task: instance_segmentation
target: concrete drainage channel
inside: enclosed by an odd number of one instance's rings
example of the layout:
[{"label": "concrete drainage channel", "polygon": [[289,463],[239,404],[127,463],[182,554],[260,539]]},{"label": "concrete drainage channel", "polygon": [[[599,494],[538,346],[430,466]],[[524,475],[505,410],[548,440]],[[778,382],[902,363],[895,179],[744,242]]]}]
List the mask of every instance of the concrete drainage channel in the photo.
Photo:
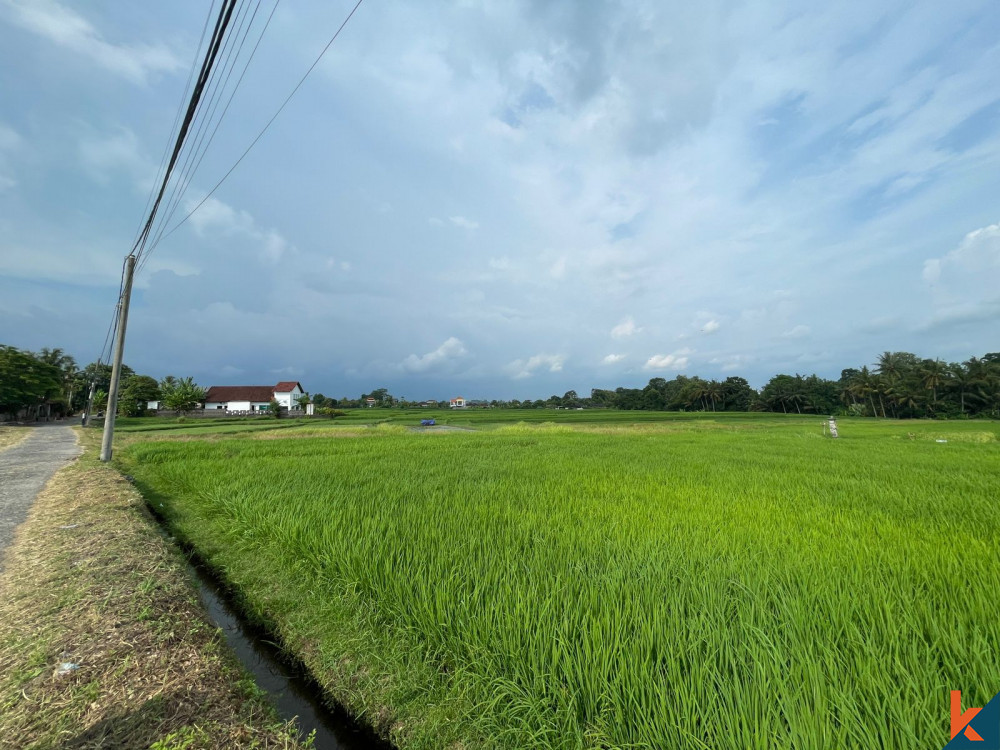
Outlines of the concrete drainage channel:
[{"label": "concrete drainage channel", "polygon": [[322,700],[321,688],[300,665],[290,663],[286,656],[268,638],[268,634],[240,617],[216,579],[201,566],[192,563],[193,572],[197,579],[199,596],[213,624],[221,628],[228,645],[236,654],[244,668],[252,674],[258,686],[265,691],[283,721],[297,717],[304,737],[315,731],[314,749],[319,750],[393,750],[393,746],[380,738],[369,728],[359,724],[343,710],[331,710]]}]

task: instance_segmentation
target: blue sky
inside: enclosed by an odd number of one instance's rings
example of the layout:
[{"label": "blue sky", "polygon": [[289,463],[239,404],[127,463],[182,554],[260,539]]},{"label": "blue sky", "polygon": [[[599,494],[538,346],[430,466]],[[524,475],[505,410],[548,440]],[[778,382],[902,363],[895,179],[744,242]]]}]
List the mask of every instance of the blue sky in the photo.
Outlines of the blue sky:
[{"label": "blue sky", "polygon": [[[203,385],[300,380],[308,391],[351,396],[383,385],[408,398],[542,397],[572,389],[642,385],[652,377],[744,375],[757,387],[778,371],[838,376],[842,367],[870,364],[885,349],[954,361],[1000,349],[1000,6],[995,2],[690,3],[504,2],[407,3],[366,1],[323,61],[257,147],[188,223],[157,246],[136,282],[125,360],[143,374],[192,376]],[[0,0],[0,342],[27,348],[63,347],[84,363],[95,359],[104,341],[122,265],[145,207],[205,21],[206,4]],[[181,207],[193,206],[228,169],[298,80],[354,3],[283,2]]]}]

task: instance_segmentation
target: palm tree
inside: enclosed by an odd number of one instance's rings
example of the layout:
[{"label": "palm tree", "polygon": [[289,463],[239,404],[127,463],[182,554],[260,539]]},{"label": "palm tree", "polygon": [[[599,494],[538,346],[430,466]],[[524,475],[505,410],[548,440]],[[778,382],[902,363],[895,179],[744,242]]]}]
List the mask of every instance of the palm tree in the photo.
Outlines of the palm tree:
[{"label": "palm tree", "polygon": [[724,398],[724,391],[723,384],[715,380],[713,380],[704,388],[706,397],[711,401],[712,407],[712,411],[716,412],[716,402]]},{"label": "palm tree", "polygon": [[937,402],[937,388],[945,382],[947,370],[943,362],[938,359],[932,360],[926,359],[921,363],[920,370],[920,374],[923,386],[927,390],[932,391],[932,405],[936,406]]},{"label": "palm tree", "polygon": [[856,377],[857,382],[856,391],[862,399],[867,396],[870,404],[873,416],[878,417],[878,413],[875,407],[874,400],[872,396],[876,389],[876,378],[869,370],[867,366],[863,366]]},{"label": "palm tree", "polygon": [[75,358],[67,354],[60,348],[51,349],[47,348],[42,348],[38,355],[38,359],[48,364],[58,367],[62,373],[62,381],[67,408],[71,409],[74,381],[75,376],[79,370]]}]

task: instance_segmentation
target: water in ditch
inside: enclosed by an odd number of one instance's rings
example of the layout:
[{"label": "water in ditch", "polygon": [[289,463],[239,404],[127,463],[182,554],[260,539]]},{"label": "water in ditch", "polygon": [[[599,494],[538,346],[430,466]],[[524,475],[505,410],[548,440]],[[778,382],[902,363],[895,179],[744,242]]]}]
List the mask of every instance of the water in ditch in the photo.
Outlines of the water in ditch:
[{"label": "water in ditch", "polygon": [[290,664],[275,645],[266,639],[266,634],[245,622],[231,606],[216,581],[199,566],[194,566],[194,571],[199,583],[199,596],[213,624],[221,628],[228,645],[235,653],[246,670],[252,674],[258,686],[265,691],[281,718],[286,721],[298,716],[298,723],[305,737],[315,730],[314,747],[318,750],[392,750],[392,745],[379,738],[371,729],[360,725],[342,710],[332,710],[322,702],[320,687],[299,668]]}]

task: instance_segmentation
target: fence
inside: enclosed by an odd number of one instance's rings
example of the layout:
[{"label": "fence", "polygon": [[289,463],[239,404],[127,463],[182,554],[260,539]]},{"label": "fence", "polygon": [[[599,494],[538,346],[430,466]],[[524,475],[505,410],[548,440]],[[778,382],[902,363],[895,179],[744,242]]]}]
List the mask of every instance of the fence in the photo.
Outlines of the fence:
[{"label": "fence", "polygon": [[[246,410],[198,409],[182,412],[160,409],[162,410],[151,410],[146,414],[162,417],[209,418],[217,418],[248,417],[261,418],[274,418],[270,411]],[[290,410],[283,407],[280,410],[280,418],[302,418],[307,417],[305,410],[297,409]]]}]

